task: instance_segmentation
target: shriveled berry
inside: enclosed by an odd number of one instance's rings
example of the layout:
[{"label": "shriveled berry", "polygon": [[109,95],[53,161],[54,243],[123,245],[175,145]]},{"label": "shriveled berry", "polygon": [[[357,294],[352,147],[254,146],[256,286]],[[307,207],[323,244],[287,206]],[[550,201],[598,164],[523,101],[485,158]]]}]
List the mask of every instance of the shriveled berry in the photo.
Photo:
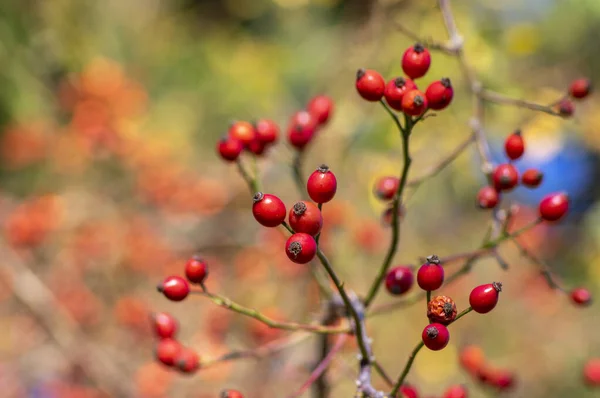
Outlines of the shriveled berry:
[{"label": "shriveled berry", "polygon": [[162,293],[171,301],[181,301],[185,299],[188,295],[190,290],[188,282],[184,279],[178,276],[169,276],[161,283],[157,286],[157,290]]},{"label": "shriveled berry", "polygon": [[529,188],[533,188],[538,187],[541,183],[543,179],[543,173],[536,169],[528,169],[521,175],[521,184]]},{"label": "shriveled berry", "polygon": [[385,81],[378,71],[366,69],[358,69],[356,76],[356,88],[361,97],[366,100],[372,102],[379,101],[383,97],[385,89]]},{"label": "shriveled berry", "polygon": [[220,391],[219,398],[244,398],[243,394],[237,390],[229,389]]},{"label": "shriveled berry", "polygon": [[444,325],[437,323],[432,323],[424,328],[422,335],[422,339],[426,347],[433,351],[437,351],[442,349],[446,347],[449,341],[450,337],[449,331]]},{"label": "shriveled berry", "polygon": [[316,120],[319,125],[326,124],[330,118],[334,108],[334,104],[331,98],[327,96],[323,95],[317,95],[310,100],[307,106],[307,110]]},{"label": "shriveled berry", "polygon": [[570,85],[569,89],[569,93],[573,98],[580,99],[584,98],[588,96],[592,90],[592,86],[590,80],[585,78],[581,78],[573,81]]},{"label": "shriveled berry", "polygon": [[221,157],[223,159],[227,161],[236,161],[241,153],[244,147],[243,143],[237,139],[231,138],[223,138],[218,141],[217,146],[217,151]]},{"label": "shriveled berry", "polygon": [[406,114],[412,116],[420,116],[426,111],[428,107],[428,103],[427,99],[424,94],[420,91],[415,89],[405,93],[402,99],[402,111]]},{"label": "shriveled berry", "polygon": [[399,178],[392,176],[386,176],[379,179],[376,183],[373,190],[374,195],[378,198],[382,200],[391,200],[397,192],[399,185]]},{"label": "shriveled berry", "polygon": [[197,371],[200,367],[199,356],[195,351],[190,348],[184,347],[180,352],[175,361],[174,365],[183,373],[193,373]]},{"label": "shriveled berry", "polygon": [[552,193],[546,196],[540,201],[539,206],[539,214],[542,219],[546,221],[557,221],[561,219],[568,212],[569,206],[569,198],[567,194],[563,192],[557,193]]},{"label": "shriveled berry", "polygon": [[315,257],[317,250],[317,246],[315,240],[311,235],[304,233],[295,233],[286,240],[285,250],[288,257],[291,261],[300,264],[305,264],[311,261]]},{"label": "shriveled berry", "polygon": [[436,110],[441,110],[447,107],[451,102],[453,98],[453,88],[451,82],[449,78],[442,78],[441,80],[435,81],[430,84],[427,89],[425,93],[428,103],[429,108]]},{"label": "shriveled berry", "polygon": [[506,138],[504,146],[506,155],[509,159],[514,160],[519,159],[523,155],[525,148],[525,144],[520,130],[517,130]]},{"label": "shriveled berry", "polygon": [[584,288],[574,288],[570,293],[570,297],[573,303],[574,303],[579,306],[587,306],[591,304],[592,300],[592,296],[588,289]]},{"label": "shriveled berry", "polygon": [[510,191],[518,184],[519,180],[519,175],[517,170],[514,165],[508,163],[497,165],[492,174],[492,179],[495,189],[499,191]]},{"label": "shriveled berry", "polygon": [[436,255],[432,255],[427,258],[427,262],[420,267],[417,273],[417,282],[421,289],[428,291],[433,291],[438,289],[442,286],[444,279],[444,270],[440,263],[439,259]]},{"label": "shriveled berry", "polygon": [[171,315],[164,312],[160,312],[151,314],[151,321],[153,329],[155,334],[158,338],[165,339],[174,338],[177,332],[178,328],[178,323],[176,319]]},{"label": "shriveled berry", "polygon": [[474,311],[481,314],[487,313],[494,309],[498,302],[499,294],[502,290],[502,284],[498,282],[493,282],[495,283],[481,285],[474,288],[470,293],[469,302]]},{"label": "shriveled berry", "polygon": [[417,85],[411,79],[402,77],[398,77],[391,80],[387,83],[385,87],[384,94],[387,104],[392,108],[399,111],[402,111],[402,99],[405,93],[412,90],[418,89]]},{"label": "shriveled berry", "polygon": [[273,144],[277,139],[279,135],[279,128],[277,124],[273,121],[268,119],[259,119],[255,124],[256,140],[264,144]]},{"label": "shriveled berry", "polygon": [[591,358],[585,363],[583,371],[584,379],[587,385],[591,386],[596,387],[600,386],[600,358]]},{"label": "shriveled berry", "polygon": [[568,117],[572,116],[575,110],[575,106],[573,102],[568,99],[564,99],[559,102],[558,107],[558,111],[560,115],[564,117]]},{"label": "shriveled berry", "polygon": [[429,69],[431,62],[431,56],[429,51],[422,44],[418,43],[409,48],[404,52],[402,60],[402,69],[406,75],[413,79],[419,78],[425,75]]},{"label": "shriveled berry", "polygon": [[307,191],[312,200],[317,203],[325,203],[332,200],[337,190],[337,180],[334,174],[330,170],[328,166],[323,164],[314,171],[309,177],[307,181]]},{"label": "shriveled berry", "polygon": [[291,119],[288,126],[288,140],[291,145],[300,151],[313,139],[317,126],[317,121],[308,111],[299,111],[294,114]]},{"label": "shriveled berry", "polygon": [[429,302],[427,308],[427,315],[431,323],[440,323],[446,325],[450,324],[456,318],[457,314],[457,310],[456,305],[453,299],[447,296],[434,296]]},{"label": "shriveled berry", "polygon": [[203,260],[200,256],[194,255],[186,262],[185,267],[185,271],[186,277],[189,282],[197,284],[202,284],[208,275],[208,266],[207,262]]},{"label": "shriveled berry", "polygon": [[480,189],[477,195],[477,203],[480,208],[485,209],[490,209],[495,208],[498,204],[500,200],[500,196],[499,192],[495,189],[489,186],[485,186]]},{"label": "shriveled berry", "polygon": [[174,365],[177,358],[183,348],[180,343],[173,339],[167,339],[161,339],[157,344],[155,348],[155,355],[158,360],[165,365],[170,366]]},{"label": "shriveled berry", "polygon": [[312,203],[307,201],[299,201],[290,210],[288,218],[290,226],[295,232],[303,232],[308,234],[314,236],[320,232],[323,225],[323,218],[320,209]]},{"label": "shriveled berry", "polygon": [[264,194],[261,192],[257,192],[253,198],[253,203],[252,212],[256,220],[262,225],[266,227],[276,227],[280,225],[284,222],[286,215],[286,209],[284,203],[277,196],[270,194]]},{"label": "shriveled berry", "polygon": [[408,384],[403,384],[400,388],[400,394],[399,398],[419,398],[418,392],[416,388],[412,385]]},{"label": "shriveled berry", "polygon": [[468,392],[467,388],[463,385],[453,385],[455,386],[450,386],[444,393],[443,398],[468,398]]},{"label": "shriveled berry", "polygon": [[414,277],[413,272],[411,268],[406,266],[397,266],[390,269],[387,274],[385,280],[385,286],[388,292],[393,295],[402,295],[408,292],[411,288],[414,282]]},{"label": "shriveled berry", "polygon": [[247,146],[255,140],[256,136],[256,132],[253,125],[246,121],[237,121],[232,123],[228,131],[229,137],[235,139],[239,140],[244,146]]}]

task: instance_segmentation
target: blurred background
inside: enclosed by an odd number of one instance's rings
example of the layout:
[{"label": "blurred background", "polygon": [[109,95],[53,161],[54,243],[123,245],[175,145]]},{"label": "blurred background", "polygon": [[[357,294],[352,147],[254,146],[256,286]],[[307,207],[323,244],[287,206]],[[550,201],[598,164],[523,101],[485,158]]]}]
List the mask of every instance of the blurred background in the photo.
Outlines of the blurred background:
[{"label": "blurred background", "polygon": [[[251,216],[248,190],[234,167],[221,161],[213,148],[232,120],[274,119],[282,126],[316,94],[326,94],[335,100],[335,114],[305,157],[304,176],[325,161],[336,173],[339,184],[337,197],[325,207],[324,247],[346,285],[364,295],[383,258],[390,232],[381,222],[382,204],[372,196],[372,185],[381,175],[398,175],[401,162],[400,139],[389,118],[378,104],[363,102],[354,90],[355,71],[361,67],[377,69],[388,79],[401,74],[400,58],[411,42],[395,28],[398,22],[423,37],[444,41],[447,36],[435,1],[383,0],[142,0],[90,2],[73,0],[5,0],[0,3],[0,221],[0,389],[2,397],[178,397],[215,398],[223,387],[237,388],[250,397],[282,397],[300,387],[309,375],[317,348],[314,337],[269,358],[224,363],[185,377],[155,363],[148,313],[167,310],[179,319],[181,341],[197,350],[205,360],[291,334],[269,330],[250,319],[222,310],[198,295],[174,304],[155,291],[156,283],[169,274],[182,274],[186,259],[197,252],[211,263],[208,288],[279,319],[308,322],[320,309],[319,296],[307,268],[287,261],[281,232],[260,227]],[[451,344],[441,352],[422,351],[408,379],[425,396],[441,396],[447,385],[466,382],[473,397],[493,396],[460,368],[457,353],[466,345],[479,345],[492,365],[513,372],[517,382],[507,397],[594,397],[600,393],[585,388],[581,370],[586,359],[600,356],[599,307],[575,308],[566,296],[549,289],[537,268],[508,243],[500,251],[511,267],[505,272],[492,260],[481,261],[463,280],[442,290],[465,309],[472,286],[497,280],[505,283],[500,305],[489,315],[472,314],[453,327]],[[453,1],[458,27],[466,39],[465,52],[486,88],[546,104],[563,95],[571,80],[582,76],[600,80],[600,4],[597,0]],[[574,118],[564,119],[495,104],[486,108],[486,129],[500,161],[503,137],[521,127],[528,149],[518,168],[539,167],[546,176],[539,190],[517,189],[509,198],[522,206],[515,223],[522,225],[535,217],[537,201],[549,191],[567,190],[575,203],[570,217],[558,226],[540,227],[525,236],[524,242],[550,265],[566,287],[584,286],[600,294],[600,211],[598,204],[600,97],[577,103]],[[475,207],[475,195],[484,182],[473,148],[409,197],[396,264],[415,263],[419,257],[435,253],[442,256],[478,248],[491,214]],[[415,177],[467,137],[472,102],[455,59],[434,52],[432,68],[419,85],[447,76],[455,86],[454,104],[418,127],[412,138]],[[421,304],[368,321],[376,358],[396,378],[426,323]],[[279,195],[289,207],[299,199],[289,172],[293,151],[282,141],[259,161],[265,191]],[[353,396],[356,344],[351,340],[333,363],[330,374],[333,398]],[[383,290],[376,303],[395,301]],[[386,388],[377,375],[375,385]]]}]

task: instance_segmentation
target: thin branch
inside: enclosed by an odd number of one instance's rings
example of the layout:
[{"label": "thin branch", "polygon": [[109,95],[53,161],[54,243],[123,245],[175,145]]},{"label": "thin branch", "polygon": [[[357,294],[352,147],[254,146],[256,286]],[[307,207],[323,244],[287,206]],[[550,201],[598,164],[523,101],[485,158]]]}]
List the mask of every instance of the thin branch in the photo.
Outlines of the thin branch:
[{"label": "thin branch", "polygon": [[62,354],[72,363],[79,365],[89,380],[100,390],[113,397],[130,397],[135,395],[127,372],[119,368],[113,358],[107,353],[91,344],[86,338],[79,325],[57,299],[49,288],[38,277],[18,255],[4,243],[0,241],[0,266],[2,270],[11,280],[11,287],[15,297],[32,315],[48,334]]},{"label": "thin branch", "polygon": [[274,320],[268,317],[256,310],[251,308],[245,307],[225,297],[205,291],[193,290],[192,293],[204,296],[208,298],[215,304],[241,314],[255,319],[267,325],[272,328],[297,331],[301,330],[315,333],[326,334],[333,334],[348,333],[352,331],[349,327],[330,327],[317,324],[306,324],[291,322],[282,322]]},{"label": "thin branch", "polygon": [[292,172],[294,179],[298,192],[302,198],[306,197],[307,193],[306,188],[306,183],[304,180],[302,175],[303,151],[296,151],[293,159],[292,166]]},{"label": "thin branch", "polygon": [[240,157],[236,160],[236,164],[239,172],[242,177],[246,182],[250,191],[251,195],[253,195],[257,192],[259,191],[259,187],[255,177],[252,177],[246,169]]},{"label": "thin branch", "polygon": [[544,261],[540,258],[536,256],[528,249],[521,243],[515,239],[511,239],[514,244],[520,251],[523,256],[527,258],[533,263],[540,267],[540,272],[545,279],[550,288],[566,292],[566,289],[562,287],[560,283],[556,280],[553,274],[551,267]]},{"label": "thin branch", "polygon": [[370,288],[365,300],[365,307],[369,307],[381,286],[387,272],[397,251],[400,233],[400,221],[398,216],[400,207],[402,202],[402,196],[408,180],[408,175],[412,161],[409,148],[409,140],[412,129],[414,125],[410,116],[405,116],[405,126],[403,127],[394,113],[392,113],[382,100],[385,109],[389,112],[396,124],[402,136],[403,160],[403,165],[399,185],[393,200],[391,217],[392,231],[391,242],[383,262],[375,279]]},{"label": "thin branch", "polygon": [[481,90],[480,96],[483,100],[494,103],[502,105],[507,105],[516,107],[545,113],[550,115],[562,117],[564,116],[561,113],[555,110],[553,106],[544,105],[536,103],[521,99],[512,98],[500,93],[488,90]]},{"label": "thin branch", "polygon": [[410,355],[408,360],[403,370],[390,394],[391,397],[396,397],[409,372],[416,357],[419,352],[424,346],[424,342],[422,340],[413,350]]},{"label": "thin branch", "polygon": [[390,376],[387,373],[380,363],[374,360],[372,362],[374,368],[377,372],[383,379],[389,387],[393,387],[394,383]]},{"label": "thin branch", "polygon": [[294,393],[288,396],[288,398],[294,398],[299,397],[310,388],[311,385],[316,382],[325,371],[328,367],[335,356],[343,346],[346,340],[347,335],[339,335],[334,345],[331,349],[313,371],[306,382]]},{"label": "thin branch", "polygon": [[399,23],[395,23],[394,25],[398,31],[415,42],[423,45],[430,49],[441,51],[449,55],[455,55],[455,50],[445,44],[433,40],[428,38],[420,37],[409,29],[403,25]]},{"label": "thin branch", "polygon": [[203,360],[201,364],[201,368],[204,369],[211,367],[223,362],[227,362],[242,359],[253,359],[258,360],[273,355],[278,352],[292,347],[301,343],[311,338],[314,334],[302,331],[300,331],[280,339],[275,340],[256,348],[248,350],[244,350],[232,351],[213,359]]},{"label": "thin branch", "polygon": [[410,180],[406,183],[410,187],[417,187],[428,179],[434,177],[445,168],[451,164],[459,156],[475,141],[475,133],[473,132],[451,152],[431,167],[424,173],[420,176]]}]

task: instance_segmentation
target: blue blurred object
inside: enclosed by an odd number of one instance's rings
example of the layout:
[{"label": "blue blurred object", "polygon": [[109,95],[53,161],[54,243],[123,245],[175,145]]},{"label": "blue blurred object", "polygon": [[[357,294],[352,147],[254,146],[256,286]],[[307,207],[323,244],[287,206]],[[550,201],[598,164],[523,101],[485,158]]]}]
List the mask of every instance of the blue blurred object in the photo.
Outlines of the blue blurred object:
[{"label": "blue blurred object", "polygon": [[[522,173],[529,168],[535,168],[541,171],[544,175],[542,183],[538,188],[532,189],[520,186],[505,196],[518,203],[535,207],[544,196],[552,192],[563,191],[568,193],[571,200],[570,221],[578,219],[595,204],[599,196],[598,188],[595,182],[599,176],[600,166],[598,154],[589,150],[586,146],[567,133],[558,139],[549,139],[545,137],[527,137],[525,132],[526,151],[522,158],[514,162],[515,167]],[[495,164],[509,161],[504,152],[504,140],[490,141],[491,154]]]}]

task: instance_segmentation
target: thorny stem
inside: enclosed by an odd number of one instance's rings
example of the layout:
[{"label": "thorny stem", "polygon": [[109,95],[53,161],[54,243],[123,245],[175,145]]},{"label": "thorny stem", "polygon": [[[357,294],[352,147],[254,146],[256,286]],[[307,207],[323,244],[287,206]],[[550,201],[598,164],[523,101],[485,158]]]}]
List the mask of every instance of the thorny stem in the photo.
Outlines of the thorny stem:
[{"label": "thorny stem", "polygon": [[410,116],[405,116],[405,127],[403,128],[396,115],[382,102],[383,106],[390,114],[393,118],[402,136],[403,156],[404,162],[399,185],[393,200],[392,209],[392,235],[390,245],[388,251],[376,277],[365,299],[365,307],[369,307],[376,296],[378,291],[396,253],[398,245],[400,230],[400,224],[398,215],[402,200],[402,196],[408,180],[408,175],[412,161],[409,148],[409,140],[412,129],[414,125]]},{"label": "thorny stem", "polygon": [[324,334],[330,334],[349,333],[351,330],[347,327],[331,327],[314,324],[304,324],[292,322],[280,322],[267,317],[258,311],[241,305],[225,297],[205,291],[192,290],[191,293],[202,295],[208,298],[215,304],[241,314],[255,319],[266,324],[267,325],[272,328],[297,331],[300,330]]},{"label": "thorny stem", "polygon": [[413,350],[402,372],[390,394],[390,397],[395,398],[398,392],[405,380],[408,374],[417,355],[424,345],[422,340]]},{"label": "thorny stem", "polygon": [[242,162],[241,158],[237,158],[236,163],[237,167],[240,174],[246,182],[249,188],[251,195],[253,195],[260,190],[259,188],[259,184],[257,180],[257,174],[253,177],[249,174]]}]

